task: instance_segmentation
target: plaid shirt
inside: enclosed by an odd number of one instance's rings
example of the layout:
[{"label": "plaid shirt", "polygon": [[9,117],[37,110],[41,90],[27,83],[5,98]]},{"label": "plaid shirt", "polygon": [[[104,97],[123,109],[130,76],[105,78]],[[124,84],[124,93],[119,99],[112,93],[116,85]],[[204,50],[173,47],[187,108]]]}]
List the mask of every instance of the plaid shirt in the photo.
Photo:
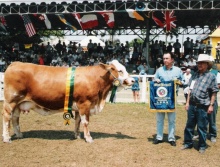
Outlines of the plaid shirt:
[{"label": "plaid shirt", "polygon": [[210,104],[210,100],[212,93],[218,92],[218,87],[217,83],[216,76],[208,71],[207,71],[201,75],[200,76],[199,72],[195,72],[191,78],[189,82],[189,86],[191,85],[192,81],[196,81],[192,89],[190,86],[191,93],[190,94],[190,101],[193,102],[199,103],[203,105],[208,105]]}]

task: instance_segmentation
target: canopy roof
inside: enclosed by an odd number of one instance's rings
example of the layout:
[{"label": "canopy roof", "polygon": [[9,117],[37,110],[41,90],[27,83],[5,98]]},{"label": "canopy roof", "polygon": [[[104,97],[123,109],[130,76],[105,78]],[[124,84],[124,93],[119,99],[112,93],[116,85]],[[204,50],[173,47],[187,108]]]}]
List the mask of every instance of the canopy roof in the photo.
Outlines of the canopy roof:
[{"label": "canopy roof", "polygon": [[220,27],[218,28],[210,35],[208,36],[211,37],[220,37]]},{"label": "canopy roof", "polygon": [[[172,1],[162,0],[158,2],[156,1],[143,1],[138,2],[130,0],[126,2],[124,1],[118,0],[114,2],[109,1],[94,1],[93,3],[89,3],[89,1],[72,1],[71,3],[63,1],[59,3],[53,2],[47,4],[44,2],[37,4],[33,2],[29,4],[22,3],[19,5],[12,3],[9,5],[2,3],[0,6],[0,14],[4,14],[2,15],[5,16],[8,28],[13,29],[24,29],[24,25],[22,19],[20,15],[25,14],[29,14],[34,25],[38,29],[46,29],[45,25],[33,16],[33,14],[47,14],[49,20],[51,20],[52,25],[53,29],[69,29],[69,27],[61,22],[57,16],[59,14],[63,14],[66,20],[73,25],[79,30],[81,28],[77,21],[72,14],[80,13],[82,16],[89,13],[96,15],[99,22],[98,26],[93,27],[92,29],[102,29],[109,28],[106,24],[103,17],[100,16],[100,12],[104,12],[108,11],[114,13],[115,24],[113,28],[116,29],[124,28],[128,29],[133,28],[146,28],[146,20],[149,19],[149,23],[150,27],[156,26],[155,22],[151,19],[151,13],[154,12],[155,16],[162,17],[161,12],[165,10],[174,10],[177,21],[175,22],[178,27],[182,27],[193,26],[191,27],[200,26],[202,27],[206,25],[213,26],[219,25],[220,21],[220,0],[193,0],[189,1],[181,0],[174,0]],[[127,10],[136,10],[144,18],[138,21],[133,18],[128,17],[128,14]]]},{"label": "canopy roof", "polygon": [[[142,30],[147,28],[151,29],[160,28],[153,18],[153,16],[157,18],[162,22],[165,22],[164,15],[165,11],[174,11],[176,29],[181,27],[185,30],[178,34],[190,33],[187,28],[189,27],[201,27],[203,31],[195,32],[191,32],[195,34],[204,33],[204,27],[208,26],[210,34],[220,23],[220,0],[193,0],[189,1],[181,0],[174,0],[170,1],[164,0],[159,1],[141,0],[137,1],[129,0],[125,1],[119,0],[113,2],[108,0],[103,1],[95,1],[91,4],[90,1],[74,1],[52,2],[48,4],[43,2],[37,4],[33,2],[29,4],[22,3],[18,5],[14,3],[7,5],[3,3],[0,6],[1,21],[4,17],[4,25],[6,30],[11,34],[13,34],[25,32],[25,27],[22,15],[27,15],[30,19],[30,23],[32,23],[37,33],[40,31],[54,30],[58,31],[63,30],[69,30],[73,32],[68,35],[79,35],[78,31],[83,31],[83,36],[85,31],[100,30],[121,30],[122,33],[127,30],[133,30],[138,29]],[[48,20],[52,27],[48,29]],[[94,21],[87,24],[87,21]]]}]

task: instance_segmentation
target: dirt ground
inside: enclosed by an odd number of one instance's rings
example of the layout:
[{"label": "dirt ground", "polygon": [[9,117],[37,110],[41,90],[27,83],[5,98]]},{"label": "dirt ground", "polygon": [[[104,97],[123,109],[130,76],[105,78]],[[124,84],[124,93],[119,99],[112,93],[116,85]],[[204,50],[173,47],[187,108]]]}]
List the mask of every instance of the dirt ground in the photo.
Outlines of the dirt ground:
[{"label": "dirt ground", "polygon": [[[112,167],[164,167],[162,166],[179,167],[185,166],[192,167],[209,167],[219,166],[220,162],[220,141],[218,138],[216,145],[207,140],[208,146],[207,151],[202,155],[198,153],[197,147],[198,141],[195,141],[194,148],[182,151],[183,137],[184,129],[186,121],[186,112],[183,106],[178,106],[177,112],[176,131],[177,147],[172,147],[167,141],[167,116],[165,121],[164,138],[165,142],[157,145],[152,144],[156,131],[156,120],[155,113],[148,112],[146,108],[146,104],[131,104],[118,103],[116,104],[107,104],[102,112],[97,115],[90,117],[90,123],[89,128],[94,141],[92,144],[87,143],[82,139],[74,140],[70,140],[73,136],[74,122],[69,126],[65,126],[63,122],[62,113],[49,116],[42,116],[32,111],[27,115],[22,113],[20,120],[21,130],[24,135],[24,139],[13,139],[11,144],[0,142],[0,167],[85,167],[89,166]],[[217,126],[220,127],[219,117],[218,113],[217,120]],[[2,115],[0,121],[0,125],[2,125]],[[0,126],[0,130],[2,133],[2,126]],[[13,134],[13,130],[11,130],[11,135]],[[2,102],[0,106],[2,109]]]}]

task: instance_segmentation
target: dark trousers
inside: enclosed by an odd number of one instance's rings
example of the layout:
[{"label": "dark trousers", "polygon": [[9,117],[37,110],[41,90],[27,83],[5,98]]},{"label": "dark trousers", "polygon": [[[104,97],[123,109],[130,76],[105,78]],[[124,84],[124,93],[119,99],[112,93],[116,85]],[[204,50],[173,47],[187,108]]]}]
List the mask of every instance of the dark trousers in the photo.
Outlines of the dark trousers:
[{"label": "dark trousers", "polygon": [[191,103],[187,112],[187,121],[186,126],[184,132],[184,144],[190,146],[194,145],[193,144],[193,140],[192,140],[194,133],[195,126],[197,125],[197,130],[199,137],[199,148],[201,149],[205,149],[206,147],[206,141],[207,131],[208,119],[207,112],[208,106],[203,105],[193,104]]},{"label": "dark trousers", "polygon": [[209,127],[208,131],[209,129],[208,133],[209,131],[209,135],[210,139],[212,137],[217,137],[217,133],[216,120],[216,116],[218,108],[218,104],[216,99],[215,101],[214,105],[214,109],[212,113],[210,114],[208,114],[208,119]]}]

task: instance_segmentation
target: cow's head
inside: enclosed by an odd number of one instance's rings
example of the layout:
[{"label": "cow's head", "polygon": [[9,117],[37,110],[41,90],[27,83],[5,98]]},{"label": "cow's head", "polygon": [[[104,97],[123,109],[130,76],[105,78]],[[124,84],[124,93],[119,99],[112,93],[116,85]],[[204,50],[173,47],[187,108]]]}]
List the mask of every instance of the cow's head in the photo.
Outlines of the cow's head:
[{"label": "cow's head", "polygon": [[120,63],[116,60],[114,60],[109,63],[109,64],[114,66],[118,72],[118,78],[117,78],[120,82],[121,86],[129,86],[133,85],[134,81],[134,79],[133,78],[129,76],[128,72],[127,72],[125,67]]}]

